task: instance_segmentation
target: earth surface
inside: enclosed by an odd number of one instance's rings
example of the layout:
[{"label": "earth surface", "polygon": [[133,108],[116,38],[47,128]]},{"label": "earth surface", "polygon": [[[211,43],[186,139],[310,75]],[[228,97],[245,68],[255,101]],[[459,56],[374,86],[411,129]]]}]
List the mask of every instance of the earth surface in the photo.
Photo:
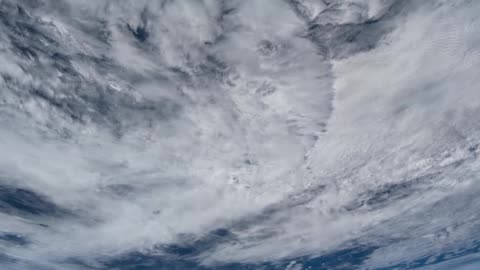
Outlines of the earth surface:
[{"label": "earth surface", "polygon": [[480,1],[458,0],[130,0],[0,0],[0,268],[7,270],[166,270],[185,269],[256,270],[443,269],[480,270]]}]

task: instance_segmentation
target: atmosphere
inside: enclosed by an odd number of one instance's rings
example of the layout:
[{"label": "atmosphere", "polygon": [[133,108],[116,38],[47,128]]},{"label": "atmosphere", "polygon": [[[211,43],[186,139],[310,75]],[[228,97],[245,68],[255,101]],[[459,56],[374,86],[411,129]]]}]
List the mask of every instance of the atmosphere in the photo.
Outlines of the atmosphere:
[{"label": "atmosphere", "polygon": [[479,270],[480,265],[480,1],[466,0],[27,0],[0,0],[0,269],[9,270],[364,270]]}]

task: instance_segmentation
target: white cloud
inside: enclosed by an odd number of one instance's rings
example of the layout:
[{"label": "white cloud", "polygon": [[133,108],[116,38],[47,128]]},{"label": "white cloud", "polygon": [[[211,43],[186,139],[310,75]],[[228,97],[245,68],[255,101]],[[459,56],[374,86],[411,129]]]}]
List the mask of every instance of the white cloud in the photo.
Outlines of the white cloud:
[{"label": "white cloud", "polygon": [[[223,227],[231,229],[237,240],[224,243],[200,256],[203,263],[226,262],[254,262],[328,253],[344,247],[353,241],[376,245],[398,233],[403,240],[375,251],[366,263],[372,267],[414,259],[419,255],[457,247],[474,231],[478,216],[472,203],[479,166],[475,146],[480,137],[479,124],[475,119],[480,107],[477,97],[479,55],[476,49],[478,32],[477,3],[441,1],[407,5],[405,14],[397,17],[388,14],[389,25],[395,25],[374,47],[340,59],[330,59],[307,34],[308,23],[285,2],[273,1],[232,1],[222,6],[215,1],[147,2],[68,1],[69,11],[50,11],[49,6],[31,11],[40,30],[55,38],[59,44],[45,45],[46,50],[65,50],[76,75],[63,76],[50,61],[49,53],[39,51],[39,62],[33,62],[13,53],[6,34],[1,34],[0,73],[15,79],[2,81],[0,120],[0,184],[27,188],[74,212],[76,216],[66,218],[1,216],[0,231],[26,234],[33,244],[29,246],[1,246],[0,252],[35,262],[50,263],[70,257],[89,258],[106,255],[117,255],[135,250],[150,251],[155,245],[175,243],[182,234],[200,238],[210,230]],[[340,27],[378,18],[387,13],[393,1],[350,1],[333,12],[321,1],[302,1],[309,20]],[[387,198],[378,195],[386,185],[407,187]],[[148,34],[143,43],[130,32],[137,27],[145,27]],[[31,90],[37,88],[46,93],[44,97],[32,95]]]}]

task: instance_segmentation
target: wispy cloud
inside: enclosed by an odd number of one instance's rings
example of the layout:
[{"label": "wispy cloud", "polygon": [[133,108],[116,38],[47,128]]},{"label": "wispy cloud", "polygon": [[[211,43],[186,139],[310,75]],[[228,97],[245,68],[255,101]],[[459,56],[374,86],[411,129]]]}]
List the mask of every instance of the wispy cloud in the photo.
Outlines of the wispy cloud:
[{"label": "wispy cloud", "polygon": [[[81,269],[90,266],[102,269],[111,260],[132,254],[186,259],[200,267],[224,263],[251,263],[323,256],[358,247],[367,247],[351,267],[382,267],[425,258],[425,263],[436,264],[438,254],[466,254],[478,245],[478,168],[479,113],[477,69],[480,63],[478,4],[471,1],[315,1],[311,0],[273,1],[43,1],[4,1],[0,3],[0,153],[0,263],[14,269]],[[300,269],[302,262],[294,262],[287,269]]]}]

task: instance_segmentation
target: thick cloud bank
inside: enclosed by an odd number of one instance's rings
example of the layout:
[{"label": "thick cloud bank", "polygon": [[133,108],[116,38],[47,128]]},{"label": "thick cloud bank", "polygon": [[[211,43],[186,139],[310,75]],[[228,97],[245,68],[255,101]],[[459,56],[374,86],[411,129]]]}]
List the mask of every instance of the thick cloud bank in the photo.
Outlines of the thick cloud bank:
[{"label": "thick cloud bank", "polygon": [[182,0],[174,1],[0,0],[0,269],[290,269],[478,269],[472,265],[480,258],[480,158],[480,1],[459,0]]}]

